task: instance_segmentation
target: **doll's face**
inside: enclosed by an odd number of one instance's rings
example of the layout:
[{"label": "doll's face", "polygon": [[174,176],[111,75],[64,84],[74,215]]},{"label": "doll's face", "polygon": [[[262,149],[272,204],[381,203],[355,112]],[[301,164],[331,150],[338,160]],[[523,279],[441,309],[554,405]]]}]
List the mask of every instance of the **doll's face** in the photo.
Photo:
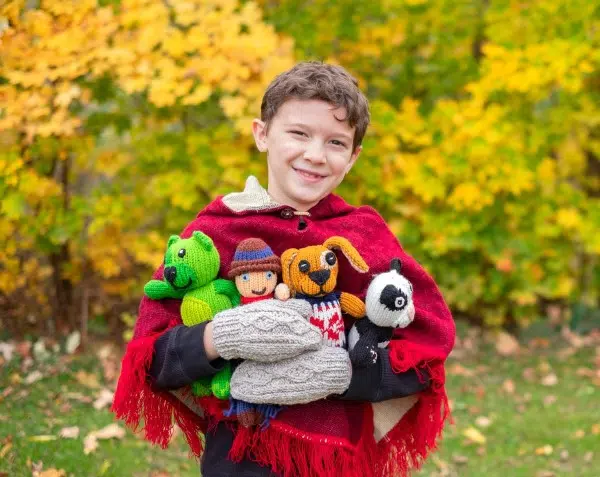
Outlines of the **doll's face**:
[{"label": "doll's face", "polygon": [[243,273],[235,277],[235,283],[241,295],[248,298],[263,296],[273,293],[274,290],[277,284],[277,274],[272,271],[255,271],[251,272]]}]

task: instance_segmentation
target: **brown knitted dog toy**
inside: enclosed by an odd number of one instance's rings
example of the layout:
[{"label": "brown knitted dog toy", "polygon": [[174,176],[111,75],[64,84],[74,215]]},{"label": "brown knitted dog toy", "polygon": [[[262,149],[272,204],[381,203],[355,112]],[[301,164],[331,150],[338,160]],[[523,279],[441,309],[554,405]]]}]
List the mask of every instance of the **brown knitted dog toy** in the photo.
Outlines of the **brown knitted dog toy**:
[{"label": "brown knitted dog toy", "polygon": [[338,259],[333,250],[341,250],[353,268],[362,273],[368,272],[369,267],[359,253],[346,238],[335,236],[329,238],[321,245],[311,246],[300,249],[289,249],[283,252],[281,259],[282,263],[282,277],[284,284],[279,284],[275,292],[278,299],[286,299],[290,294],[296,298],[303,299],[309,302],[313,308],[313,315],[309,321],[322,331],[324,341],[331,346],[344,347],[346,342],[342,313],[346,313],[356,318],[363,318],[366,312],[364,302],[354,295],[344,292],[335,291],[339,267]]}]

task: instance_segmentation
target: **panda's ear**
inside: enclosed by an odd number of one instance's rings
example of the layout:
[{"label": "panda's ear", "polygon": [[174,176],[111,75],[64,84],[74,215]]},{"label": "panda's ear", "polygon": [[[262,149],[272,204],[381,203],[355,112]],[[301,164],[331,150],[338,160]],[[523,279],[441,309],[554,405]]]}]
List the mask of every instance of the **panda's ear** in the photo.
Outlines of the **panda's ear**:
[{"label": "panda's ear", "polygon": [[399,258],[395,258],[391,260],[390,267],[390,271],[394,270],[399,274],[401,273],[402,263],[400,259]]}]

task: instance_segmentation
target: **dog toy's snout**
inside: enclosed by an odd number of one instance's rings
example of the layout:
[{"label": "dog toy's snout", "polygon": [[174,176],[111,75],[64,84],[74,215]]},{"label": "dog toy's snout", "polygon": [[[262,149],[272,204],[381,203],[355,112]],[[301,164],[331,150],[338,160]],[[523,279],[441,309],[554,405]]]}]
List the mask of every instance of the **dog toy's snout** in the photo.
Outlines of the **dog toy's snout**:
[{"label": "dog toy's snout", "polygon": [[330,270],[320,270],[313,272],[309,273],[309,278],[315,283],[320,286],[321,286],[326,283],[330,276]]},{"label": "dog toy's snout", "polygon": [[167,281],[172,284],[176,281],[177,271],[176,267],[172,266],[170,267],[166,267],[164,270],[164,276]]}]

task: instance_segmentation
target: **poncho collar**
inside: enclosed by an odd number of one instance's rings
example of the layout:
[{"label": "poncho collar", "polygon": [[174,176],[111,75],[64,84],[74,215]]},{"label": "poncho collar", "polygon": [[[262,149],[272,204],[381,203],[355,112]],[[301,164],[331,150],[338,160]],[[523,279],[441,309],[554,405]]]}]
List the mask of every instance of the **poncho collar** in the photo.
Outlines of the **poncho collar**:
[{"label": "poncho collar", "polygon": [[246,181],[244,190],[240,192],[233,192],[219,198],[207,206],[203,212],[218,215],[249,215],[259,213],[278,213],[285,211],[298,216],[307,216],[313,219],[324,219],[332,217],[336,217],[353,212],[355,208],[347,203],[340,197],[331,193],[322,199],[307,212],[298,211],[287,205],[278,203],[268,193],[255,176],[249,176]]},{"label": "poncho collar", "polygon": [[236,213],[240,213],[252,211],[265,211],[271,209],[276,209],[283,206],[277,202],[270,196],[265,188],[261,186],[258,180],[255,176],[249,176],[246,181],[244,190],[241,192],[234,192],[222,197],[223,204],[232,211]]}]

